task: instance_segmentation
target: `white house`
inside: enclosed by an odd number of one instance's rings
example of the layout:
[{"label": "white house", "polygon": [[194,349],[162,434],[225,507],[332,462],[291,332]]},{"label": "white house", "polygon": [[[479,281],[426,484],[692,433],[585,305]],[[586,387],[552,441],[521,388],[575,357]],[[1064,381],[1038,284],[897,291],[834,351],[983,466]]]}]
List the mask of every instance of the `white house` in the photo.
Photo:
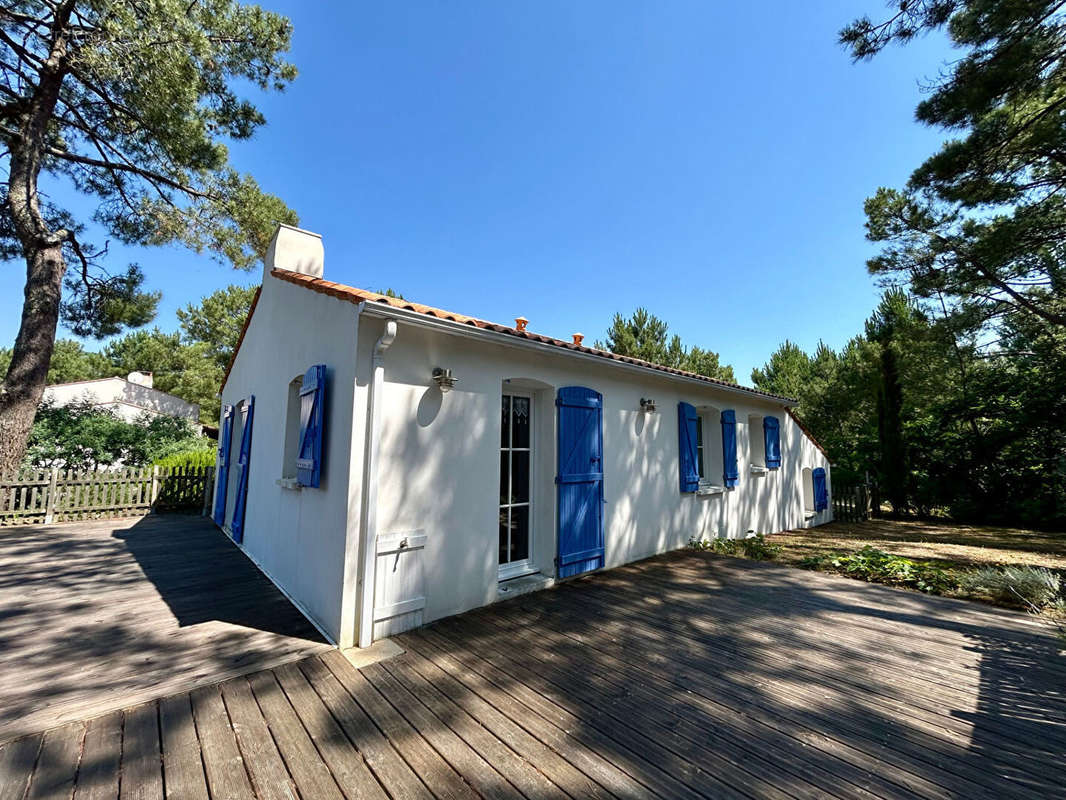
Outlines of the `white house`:
[{"label": "white house", "polygon": [[146,414],[150,416],[169,416],[187,419],[194,423],[198,423],[200,410],[198,404],[190,403],[179,397],[153,388],[153,374],[145,372],[130,372],[126,378],[114,377],[57,384],[46,387],[42,400],[58,406],[65,406],[75,402],[87,401],[98,407],[110,409],[123,419],[130,422],[136,421]]},{"label": "white house", "polygon": [[376,639],[599,567],[611,567],[685,545],[693,537],[738,537],[822,524],[830,519],[827,457],[796,421],[785,398],[586,347],[577,333],[571,343],[531,333],[521,317],[512,328],[322,280],[323,246],[318,235],[282,226],[271,243],[260,288],[223,385],[215,520],[336,645],[366,645]]}]

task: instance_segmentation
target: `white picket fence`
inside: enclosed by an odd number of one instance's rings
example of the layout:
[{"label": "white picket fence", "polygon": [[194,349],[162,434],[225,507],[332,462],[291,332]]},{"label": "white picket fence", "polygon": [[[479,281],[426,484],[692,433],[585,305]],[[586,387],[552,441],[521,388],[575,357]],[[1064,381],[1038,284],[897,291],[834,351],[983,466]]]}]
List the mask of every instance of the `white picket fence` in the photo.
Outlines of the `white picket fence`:
[{"label": "white picket fence", "polygon": [[60,521],[129,517],[164,511],[181,511],[206,514],[210,511],[215,467],[144,467],[107,471],[83,471],[65,470],[23,471],[14,475],[0,476],[0,526],[24,524],[47,524]]}]

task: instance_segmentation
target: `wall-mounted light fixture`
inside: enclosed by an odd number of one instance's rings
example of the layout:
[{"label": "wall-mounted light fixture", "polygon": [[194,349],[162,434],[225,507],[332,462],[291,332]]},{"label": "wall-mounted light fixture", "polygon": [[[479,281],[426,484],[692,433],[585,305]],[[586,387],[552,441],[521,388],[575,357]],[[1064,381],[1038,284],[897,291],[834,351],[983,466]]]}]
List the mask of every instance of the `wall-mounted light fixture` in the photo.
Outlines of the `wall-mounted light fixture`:
[{"label": "wall-mounted light fixture", "polygon": [[432,374],[433,380],[437,385],[442,393],[446,393],[450,391],[458,380],[454,377],[450,368],[434,367]]},{"label": "wall-mounted light fixture", "polygon": [[641,410],[648,413],[656,412],[656,404],[654,399],[648,398],[640,398],[640,404]]}]

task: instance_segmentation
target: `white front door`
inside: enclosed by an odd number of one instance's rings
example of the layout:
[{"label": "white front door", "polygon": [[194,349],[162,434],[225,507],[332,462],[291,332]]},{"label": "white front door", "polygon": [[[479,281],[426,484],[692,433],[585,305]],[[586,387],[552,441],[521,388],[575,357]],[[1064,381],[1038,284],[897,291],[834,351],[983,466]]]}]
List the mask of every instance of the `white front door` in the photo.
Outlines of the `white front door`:
[{"label": "white front door", "polygon": [[502,415],[500,465],[499,546],[499,576],[501,580],[536,571],[531,558],[533,539],[532,516],[533,400],[530,395],[511,393],[502,395]]}]

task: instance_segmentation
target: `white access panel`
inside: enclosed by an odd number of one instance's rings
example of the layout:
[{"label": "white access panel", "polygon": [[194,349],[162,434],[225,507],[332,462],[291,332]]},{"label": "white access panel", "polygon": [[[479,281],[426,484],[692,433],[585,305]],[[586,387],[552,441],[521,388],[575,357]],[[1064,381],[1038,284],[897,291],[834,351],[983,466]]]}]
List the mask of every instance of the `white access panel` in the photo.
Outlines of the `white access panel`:
[{"label": "white access panel", "polygon": [[422,625],[425,605],[425,581],[424,558],[426,538],[424,531],[416,531],[384,534],[378,537],[375,576],[373,628],[373,640],[383,639]]}]

